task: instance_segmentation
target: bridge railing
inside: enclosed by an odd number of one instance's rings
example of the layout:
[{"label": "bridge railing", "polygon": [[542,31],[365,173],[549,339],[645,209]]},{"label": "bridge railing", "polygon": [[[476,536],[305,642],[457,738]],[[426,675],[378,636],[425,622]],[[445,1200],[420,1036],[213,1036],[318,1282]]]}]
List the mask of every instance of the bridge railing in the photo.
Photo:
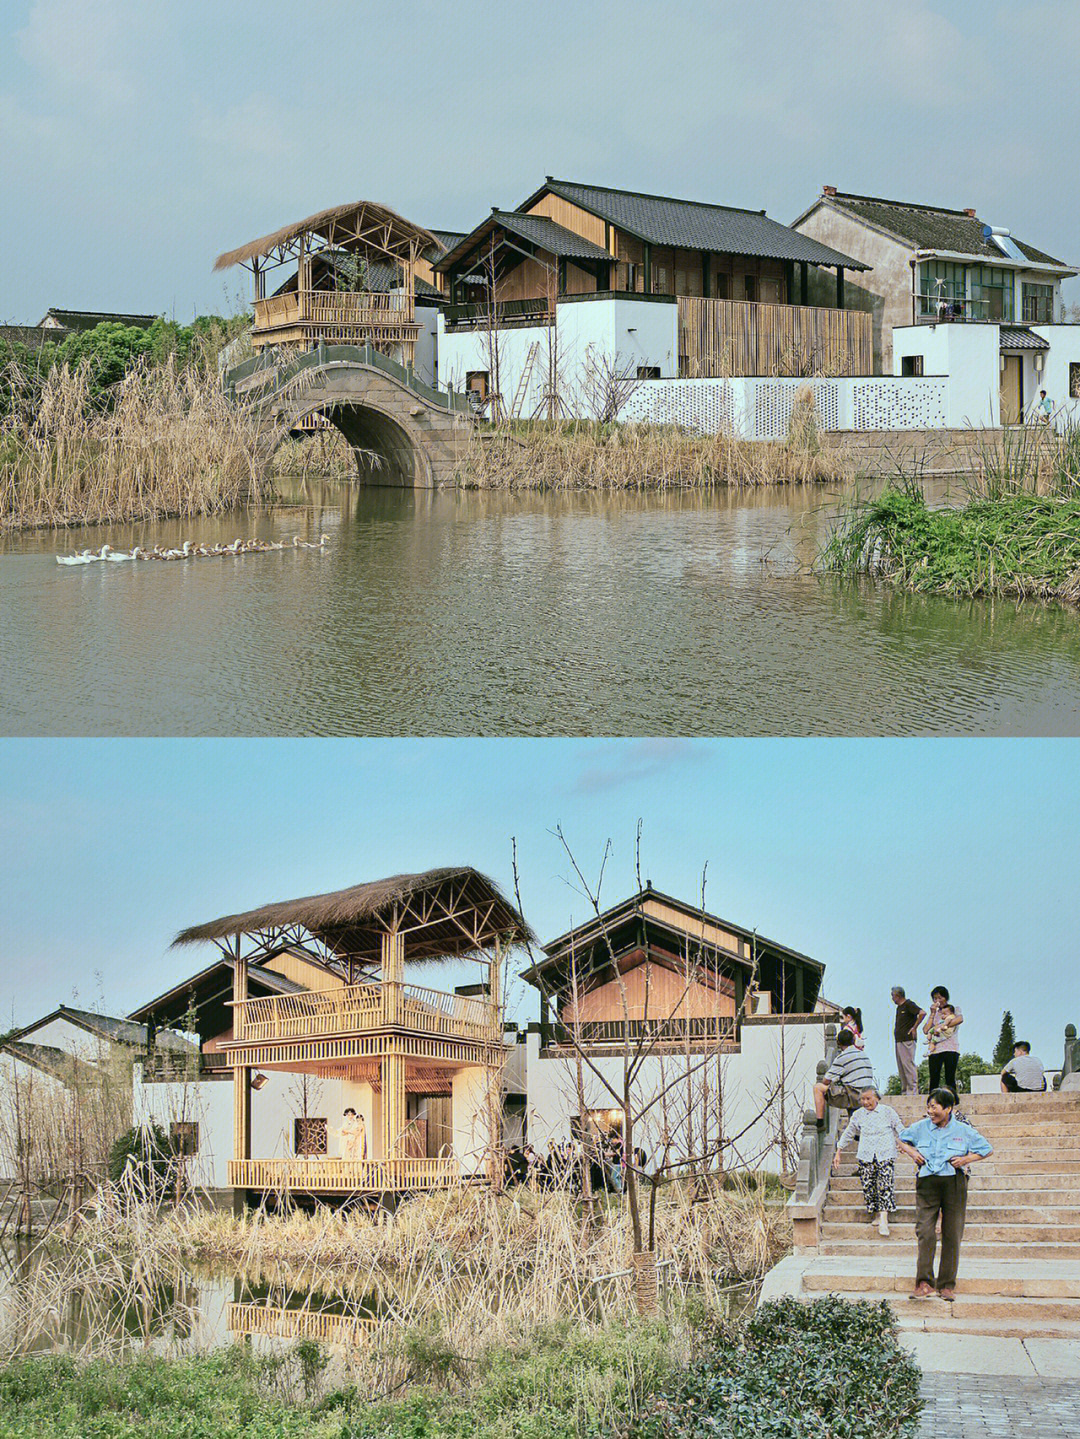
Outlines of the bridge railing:
[{"label": "bridge railing", "polygon": [[338,364],[362,364],[381,371],[429,403],[451,412],[472,415],[473,411],[468,395],[463,392],[441,391],[420,380],[411,368],[403,365],[371,346],[335,345],[320,344],[303,354],[293,357],[285,364],[271,351],[263,351],[226,373],[223,379],[224,392],[235,402],[239,396],[238,385],[262,373],[266,374],[266,386],[249,385],[247,397],[262,404],[273,398],[308,368]]}]

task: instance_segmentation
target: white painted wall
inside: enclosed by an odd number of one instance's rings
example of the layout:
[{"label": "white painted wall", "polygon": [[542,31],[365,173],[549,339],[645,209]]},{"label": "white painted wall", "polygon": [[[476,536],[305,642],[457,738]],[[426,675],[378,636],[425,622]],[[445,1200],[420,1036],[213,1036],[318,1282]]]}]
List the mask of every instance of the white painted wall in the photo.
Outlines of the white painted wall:
[{"label": "white painted wall", "polygon": [[440,306],[417,303],[415,307],[415,318],[420,327],[416,342],[414,354],[414,373],[425,383],[434,387],[437,382],[437,368],[436,364],[438,319],[440,312]]},{"label": "white painted wall", "polygon": [[1080,400],[1069,397],[1069,364],[1080,364],[1080,324],[1062,324],[1051,326],[1032,326],[1033,331],[1049,341],[1050,349],[1045,358],[1044,368],[1031,397],[1037,400],[1039,388],[1045,388],[1055,407],[1055,417],[1059,430],[1066,423],[1080,424]]},{"label": "white painted wall", "polygon": [[[725,1155],[725,1168],[778,1169],[781,1158],[775,1147],[781,1118],[779,1101],[767,1105],[773,1091],[783,1089],[783,1125],[790,1134],[801,1126],[803,1111],[810,1102],[817,1062],[824,1057],[825,1016],[815,1017],[815,1023],[781,1024],[779,1015],[753,1019],[743,1024],[740,1051],[696,1069],[682,1079],[667,1101],[667,1123],[682,1128],[687,1107],[707,1105],[714,1114],[716,1089],[722,1087],[724,1137],[733,1143]],[[541,1054],[539,1034],[528,1035],[528,1089],[526,1119],[528,1140],[542,1153],[550,1139],[559,1142],[569,1139],[571,1118],[579,1113],[576,1066],[573,1056],[546,1057]],[[616,1108],[616,1101],[604,1080],[619,1094],[622,1089],[623,1063],[621,1056],[599,1056],[582,1068],[586,1109]],[[650,1056],[642,1064],[634,1103],[639,1111],[677,1077],[685,1060],[680,1056]],[[664,1106],[658,1103],[646,1114],[636,1131],[635,1142],[645,1149],[651,1165],[663,1144]]]},{"label": "white painted wall", "polygon": [[947,376],[946,425],[950,428],[997,428],[1000,423],[1000,372],[999,327],[991,324],[943,323],[897,327],[893,332],[894,371],[899,375],[903,356],[923,355],[924,374]]},{"label": "white painted wall", "polygon": [[480,1171],[488,1154],[492,1138],[490,1131],[490,1098],[488,1090],[488,1073],[483,1066],[470,1066],[454,1072],[452,1079],[452,1104],[453,1152],[464,1174],[474,1174]]}]

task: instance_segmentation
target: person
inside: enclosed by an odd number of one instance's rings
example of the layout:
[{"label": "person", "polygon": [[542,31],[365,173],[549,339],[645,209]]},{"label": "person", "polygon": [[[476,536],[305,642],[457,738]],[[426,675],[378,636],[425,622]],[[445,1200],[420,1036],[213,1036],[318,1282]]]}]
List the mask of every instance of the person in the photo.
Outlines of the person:
[{"label": "person", "polygon": [[878,1216],[878,1232],[885,1237],[889,1235],[888,1216],[897,1209],[894,1195],[897,1142],[902,1126],[899,1114],[890,1106],[883,1104],[876,1087],[868,1087],[859,1094],[859,1108],[854,1111],[838,1141],[832,1167],[834,1171],[839,1169],[841,1153],[852,1139],[857,1139],[857,1167],[867,1213]]},{"label": "person", "polygon": [[936,1052],[939,1045],[953,1033],[957,1025],[954,1007],[950,1004],[941,1005],[940,1023],[932,1028],[928,1036],[928,1055]]},{"label": "person", "polygon": [[[897,1147],[917,1165],[916,1196],[917,1275],[912,1299],[927,1299],[936,1293],[946,1302],[953,1302],[966,1210],[969,1166],[993,1153],[991,1144],[972,1126],[955,1118],[955,1095],[950,1089],[934,1088],[928,1097],[927,1116],[901,1131]],[[936,1278],[934,1272],[937,1247],[937,1221],[941,1217],[941,1246]]]},{"label": "person", "polygon": [[1014,1046],[1014,1057],[1004,1067],[1001,1073],[1001,1092],[1018,1093],[1044,1092],[1048,1088],[1043,1063],[1031,1054],[1030,1043],[1019,1040]]},{"label": "person", "polygon": [[1049,399],[1045,390],[1040,390],[1039,395],[1039,400],[1036,408],[1039,421],[1048,426],[1050,425],[1053,412],[1053,402]]},{"label": "person", "polygon": [[904,987],[894,986],[891,993],[896,1009],[894,1032],[895,1053],[902,1093],[916,1093],[918,1088],[915,1055],[918,1027],[927,1014],[914,1001],[907,999]]},{"label": "person", "polygon": [[860,1049],[864,1048],[862,1016],[861,1009],[854,1007],[845,1007],[842,1012],[841,1031],[846,1030],[852,1033],[856,1048]]},{"label": "person", "polygon": [[877,1085],[871,1061],[865,1052],[856,1048],[853,1035],[849,1030],[842,1029],[837,1036],[837,1053],[820,1080],[814,1086],[814,1105],[819,1129],[825,1127],[825,1110],[826,1104],[853,1110],[859,1106],[859,1095],[865,1088]]},{"label": "person", "polygon": [[354,1108],[349,1107],[344,1110],[342,1124],[338,1132],[341,1143],[341,1158],[352,1160],[365,1160],[367,1156],[367,1147],[366,1126],[363,1116],[359,1116]]},{"label": "person", "polygon": [[929,1040],[933,1030],[944,1030],[947,1005],[949,1018],[949,1032],[934,1040],[928,1056],[929,1072],[929,1088],[931,1092],[943,1085],[957,1093],[956,1072],[959,1059],[959,1045],[955,1032],[963,1022],[963,1015],[958,1008],[950,1004],[949,990],[943,986],[937,986],[931,992],[931,1007],[922,1030]]}]

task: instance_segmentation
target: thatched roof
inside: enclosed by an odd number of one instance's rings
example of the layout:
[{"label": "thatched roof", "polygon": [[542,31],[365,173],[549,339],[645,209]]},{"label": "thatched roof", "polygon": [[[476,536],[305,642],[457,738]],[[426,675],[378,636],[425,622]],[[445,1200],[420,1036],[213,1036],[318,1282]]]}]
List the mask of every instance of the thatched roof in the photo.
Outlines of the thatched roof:
[{"label": "thatched roof", "polygon": [[491,880],[471,867],[447,867],[420,873],[398,875],[324,894],[270,904],[185,929],[174,939],[174,945],[229,939],[239,934],[257,935],[300,927],[342,958],[379,960],[382,935],[395,926],[404,938],[406,959],[450,958],[475,953],[500,938],[512,943],[534,938],[521,916]]},{"label": "thatched roof", "polygon": [[324,240],[358,253],[402,257],[421,252],[433,246],[441,251],[442,245],[431,232],[407,220],[388,207],[370,201],[358,201],[331,207],[223,254],[216,259],[214,270],[222,270],[278,252],[282,261],[302,236]]}]

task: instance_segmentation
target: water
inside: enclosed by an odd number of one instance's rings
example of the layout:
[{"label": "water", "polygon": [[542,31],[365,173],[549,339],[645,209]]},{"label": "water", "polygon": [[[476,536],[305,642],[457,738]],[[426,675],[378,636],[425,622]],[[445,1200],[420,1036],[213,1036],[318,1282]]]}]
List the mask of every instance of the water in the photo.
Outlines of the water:
[{"label": "water", "polygon": [[[8,734],[328,735],[333,734],[1074,734],[1080,731],[1080,616],[1061,607],[947,600],[898,594],[869,580],[855,585],[809,572],[836,509],[837,496],[819,490],[598,496],[416,492],[343,486],[306,486],[297,507],[251,515],[12,537],[0,555],[0,732]],[[57,550],[232,540],[235,536],[315,537],[330,535],[326,554],[302,550],[190,562],[56,566]]]}]

